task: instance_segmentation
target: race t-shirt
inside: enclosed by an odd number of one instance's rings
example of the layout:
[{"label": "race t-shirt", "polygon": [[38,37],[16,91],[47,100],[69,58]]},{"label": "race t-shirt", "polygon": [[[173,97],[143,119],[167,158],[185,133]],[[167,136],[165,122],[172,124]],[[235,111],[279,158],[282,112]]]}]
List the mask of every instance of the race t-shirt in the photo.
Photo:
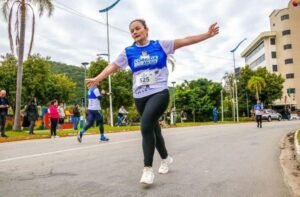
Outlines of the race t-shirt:
[{"label": "race t-shirt", "polygon": [[102,95],[101,94],[98,88],[94,87],[93,87],[88,90],[88,110],[101,110],[100,100],[97,98]]},{"label": "race t-shirt", "polygon": [[122,68],[129,66],[132,72],[133,76],[133,94],[134,98],[141,98],[161,91],[168,88],[168,78],[167,59],[167,55],[174,53],[174,40],[169,40],[155,41],[151,40],[148,44],[141,46],[134,44],[126,48],[117,58],[114,62],[117,65]]}]

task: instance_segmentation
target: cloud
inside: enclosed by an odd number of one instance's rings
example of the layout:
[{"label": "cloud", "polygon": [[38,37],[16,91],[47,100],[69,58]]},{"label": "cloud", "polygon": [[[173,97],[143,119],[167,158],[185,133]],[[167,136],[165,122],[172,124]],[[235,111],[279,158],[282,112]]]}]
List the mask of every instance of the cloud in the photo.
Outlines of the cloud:
[{"label": "cloud", "polygon": [[[137,18],[144,18],[147,22],[150,29],[150,39],[175,39],[206,32],[210,24],[217,21],[220,26],[220,35],[198,44],[181,49],[175,52],[176,64],[176,70],[170,74],[170,80],[179,81],[206,78],[216,81],[220,81],[225,72],[233,72],[232,54],[229,52],[244,38],[248,38],[236,52],[236,66],[244,66],[244,60],[239,56],[241,52],[260,32],[269,30],[269,14],[275,9],[287,7],[288,1],[255,0],[246,2],[238,0],[226,0],[216,3],[208,0],[196,1],[165,1],[157,0],[127,1],[121,0],[118,5],[109,12],[111,61],[125,48],[132,43],[128,28],[130,21]],[[55,10],[51,18],[44,16],[36,20],[36,34],[33,52],[42,54],[44,56],[51,56],[52,60],[58,61],[79,66],[84,61],[92,61],[96,59],[96,53],[107,53],[106,26],[106,15],[97,11],[110,5],[115,0],[92,0],[76,3],[72,0],[56,0],[55,5]],[[9,52],[9,45],[7,33],[7,24],[1,15],[0,22],[0,55]]]}]

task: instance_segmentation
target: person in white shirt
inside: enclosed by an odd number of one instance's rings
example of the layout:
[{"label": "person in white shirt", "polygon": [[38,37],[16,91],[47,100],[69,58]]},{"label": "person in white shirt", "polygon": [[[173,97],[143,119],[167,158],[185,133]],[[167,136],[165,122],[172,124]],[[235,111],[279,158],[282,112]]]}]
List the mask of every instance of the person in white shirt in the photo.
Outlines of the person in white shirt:
[{"label": "person in white shirt", "polygon": [[63,130],[63,126],[65,117],[65,114],[64,103],[60,103],[59,107],[58,108],[59,115],[60,117],[58,123],[58,129]]},{"label": "person in white shirt", "polygon": [[93,87],[89,87],[88,94],[88,114],[87,123],[82,130],[78,132],[77,139],[80,144],[82,141],[83,134],[91,127],[92,127],[95,121],[97,122],[95,123],[99,126],[100,136],[100,142],[103,141],[109,141],[109,138],[105,137],[104,132],[104,126],[103,117],[101,113],[100,112],[101,108],[101,104],[100,101],[102,100],[102,96],[99,90],[96,86],[91,86]]}]

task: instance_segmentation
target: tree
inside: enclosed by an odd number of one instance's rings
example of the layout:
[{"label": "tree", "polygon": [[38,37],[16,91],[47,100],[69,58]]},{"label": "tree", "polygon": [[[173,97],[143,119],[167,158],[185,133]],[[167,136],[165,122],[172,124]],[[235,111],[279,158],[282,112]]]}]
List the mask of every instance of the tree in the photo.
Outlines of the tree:
[{"label": "tree", "polygon": [[262,90],[260,95],[261,99],[265,104],[265,105],[272,104],[272,102],[276,100],[281,98],[283,94],[283,84],[285,80],[284,79],[281,75],[278,75],[274,73],[268,72],[266,68],[264,67],[265,68],[260,68],[256,70],[255,75],[261,77],[265,80],[266,85]]},{"label": "tree", "polygon": [[[16,50],[18,58],[17,80],[16,97],[16,105],[14,122],[13,129],[16,130],[21,130],[20,115],[21,102],[22,88],[23,62],[25,42],[26,20],[29,15],[28,14],[29,10],[33,11],[32,12],[32,32],[28,56],[30,55],[33,44],[34,37],[35,23],[35,16],[33,8],[31,5],[33,3],[37,4],[40,17],[46,9],[48,12],[48,16],[52,16],[51,15],[54,9],[54,7],[51,0],[2,0],[2,8],[3,14],[6,20],[8,20],[8,31],[11,50],[14,55],[14,42],[11,29],[12,25],[12,16],[15,11],[15,19],[16,17],[15,26],[16,35],[15,40]],[[16,12],[14,9],[16,7]]]},{"label": "tree", "polygon": [[193,115],[197,115],[196,120],[210,120],[213,108],[220,106],[220,92],[222,88],[220,83],[216,83],[205,79],[197,79],[199,80],[186,81],[180,85],[176,86],[176,107],[187,112],[189,116]]},{"label": "tree", "polygon": [[51,100],[56,99],[59,101],[57,102],[66,102],[70,99],[73,99],[75,96],[75,83],[68,77],[63,74],[53,74],[55,75],[51,75],[48,82],[47,83],[47,89],[45,93],[46,94],[48,98],[47,97],[48,105]]},{"label": "tree", "polygon": [[261,77],[256,76],[252,76],[248,82],[248,87],[251,91],[255,91],[256,95],[256,100],[259,100],[259,94],[261,93],[262,87],[263,89],[266,85],[265,80]]},{"label": "tree", "polygon": [[235,101],[234,97],[235,99],[234,91],[235,93],[234,87],[235,89],[234,82],[235,76],[233,74],[229,73],[226,72],[224,77],[223,78],[225,83],[224,85],[224,89],[226,93],[228,96],[227,95],[227,100],[230,100],[232,113],[231,114],[233,118],[234,120],[235,118],[235,106],[234,99]]},{"label": "tree", "polygon": [[84,76],[85,72],[83,67],[81,66],[68,65],[64,63],[59,62],[49,61],[49,62],[51,66],[51,73],[54,74],[63,74],[67,76],[72,79],[72,81],[76,83],[75,94],[75,98],[71,99],[71,97],[68,101],[68,103],[73,104],[78,103],[82,104],[82,99],[84,96],[84,88],[86,87],[84,79]]},{"label": "tree", "polygon": [[4,60],[0,61],[0,89],[5,89],[7,92],[7,96],[14,110],[15,106],[13,105],[12,105],[15,98],[16,81],[17,65],[17,60],[14,56],[10,54],[6,54],[5,56],[2,56],[0,57]]},{"label": "tree", "polygon": [[24,65],[23,76],[23,90],[22,103],[26,103],[28,102],[30,98],[34,97],[38,100],[40,104],[46,104],[49,100],[49,96],[47,93],[47,87],[51,75],[50,70],[50,66],[49,62],[47,58],[44,58],[37,54],[37,55],[30,56],[23,64]]},{"label": "tree", "polygon": [[[259,94],[260,99],[266,106],[273,103],[276,100],[281,98],[283,94],[283,86],[284,80],[281,75],[279,75],[275,73],[269,72],[265,67],[261,67],[256,70],[252,70],[250,66],[246,65],[245,67],[241,69],[240,74],[238,77],[239,82],[238,83],[238,89],[239,107],[240,111],[249,112],[249,108],[247,110],[247,104],[250,108],[251,104],[257,103],[256,102],[257,98],[256,93],[251,95],[251,91],[248,87],[248,81],[254,76],[260,77],[264,79],[266,85],[261,91],[260,96]],[[256,91],[255,89],[254,92]]]}]

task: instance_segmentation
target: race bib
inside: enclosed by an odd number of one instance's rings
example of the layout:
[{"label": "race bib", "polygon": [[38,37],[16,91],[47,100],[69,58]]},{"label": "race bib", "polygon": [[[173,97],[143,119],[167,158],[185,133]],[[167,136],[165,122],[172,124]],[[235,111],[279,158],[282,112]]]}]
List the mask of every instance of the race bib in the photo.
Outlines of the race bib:
[{"label": "race bib", "polygon": [[148,85],[153,84],[156,82],[155,77],[155,72],[153,71],[144,71],[146,72],[142,72],[136,75],[136,86]]}]

